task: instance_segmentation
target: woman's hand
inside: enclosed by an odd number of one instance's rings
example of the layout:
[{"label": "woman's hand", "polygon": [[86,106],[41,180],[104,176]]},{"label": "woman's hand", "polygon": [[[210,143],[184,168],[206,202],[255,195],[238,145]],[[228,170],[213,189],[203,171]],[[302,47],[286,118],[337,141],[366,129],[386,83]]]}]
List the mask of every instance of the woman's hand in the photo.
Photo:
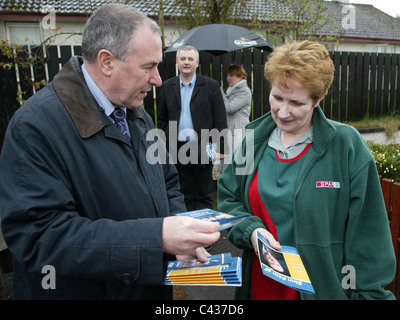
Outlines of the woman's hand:
[{"label": "woman's hand", "polygon": [[270,232],[263,228],[256,228],[251,235],[250,239],[254,249],[256,255],[258,256],[258,241],[257,232],[260,232],[269,242],[272,247],[277,250],[281,250],[282,248],[278,241],[276,241],[274,237]]}]

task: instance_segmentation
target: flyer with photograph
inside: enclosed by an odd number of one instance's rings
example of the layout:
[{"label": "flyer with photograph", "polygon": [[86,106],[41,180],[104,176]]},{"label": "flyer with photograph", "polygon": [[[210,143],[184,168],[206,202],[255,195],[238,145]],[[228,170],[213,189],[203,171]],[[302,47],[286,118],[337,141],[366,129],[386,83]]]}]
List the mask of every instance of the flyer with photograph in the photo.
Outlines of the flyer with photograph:
[{"label": "flyer with photograph", "polygon": [[207,262],[201,262],[196,259],[184,260],[169,261],[168,264],[168,270],[187,268],[198,267],[202,267],[215,265],[230,264],[232,260],[232,258],[231,253],[221,253],[223,254],[218,254],[209,256]]},{"label": "flyer with photograph", "polygon": [[249,216],[249,214],[239,216],[235,216],[231,215],[211,209],[202,209],[180,213],[174,215],[181,216],[187,216],[203,220],[206,220],[220,223],[220,227],[219,231],[227,229],[241,222]]},{"label": "flyer with photograph", "polygon": [[258,239],[258,254],[263,274],[283,284],[302,292],[314,294],[315,292],[301,258],[296,248],[288,246],[282,246],[282,249],[278,251],[272,248],[268,241],[261,233],[257,232]]}]

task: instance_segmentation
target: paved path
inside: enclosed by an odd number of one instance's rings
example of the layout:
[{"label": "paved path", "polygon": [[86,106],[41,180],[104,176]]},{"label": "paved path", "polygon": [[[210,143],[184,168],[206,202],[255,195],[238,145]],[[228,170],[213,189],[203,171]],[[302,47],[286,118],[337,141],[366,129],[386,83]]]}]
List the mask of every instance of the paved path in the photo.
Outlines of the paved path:
[{"label": "paved path", "polygon": [[374,143],[383,144],[400,144],[400,131],[397,131],[391,138],[387,138],[385,132],[366,133],[362,133],[363,138],[367,141],[370,140],[376,142]]}]

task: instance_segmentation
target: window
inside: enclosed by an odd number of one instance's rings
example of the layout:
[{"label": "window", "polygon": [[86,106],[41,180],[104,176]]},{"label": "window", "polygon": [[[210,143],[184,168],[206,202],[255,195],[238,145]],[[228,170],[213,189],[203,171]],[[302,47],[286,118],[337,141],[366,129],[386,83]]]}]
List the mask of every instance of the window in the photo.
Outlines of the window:
[{"label": "window", "polygon": [[42,37],[40,25],[39,23],[7,23],[7,28],[8,38],[13,44],[26,45],[39,45],[42,41]]},{"label": "window", "polygon": [[367,46],[367,50],[368,52],[379,53],[395,53],[394,45],[386,44],[372,44],[374,45],[369,45]]}]

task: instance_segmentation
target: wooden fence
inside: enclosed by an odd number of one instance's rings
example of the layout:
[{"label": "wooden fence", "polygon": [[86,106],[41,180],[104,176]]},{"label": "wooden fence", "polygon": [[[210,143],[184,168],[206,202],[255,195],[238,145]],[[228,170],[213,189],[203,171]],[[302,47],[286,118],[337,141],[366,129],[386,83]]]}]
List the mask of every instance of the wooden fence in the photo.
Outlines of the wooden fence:
[{"label": "wooden fence", "polygon": [[381,181],[381,185],[386,207],[388,218],[390,222],[390,229],[397,263],[396,267],[397,269],[395,278],[392,282],[388,287],[395,295],[397,299],[400,299],[400,276],[399,253],[400,229],[400,182],[394,182],[390,179],[383,178]]},{"label": "wooden fence", "polygon": [[[400,54],[386,54],[342,52],[331,52],[332,58],[335,65],[335,78],[327,96],[322,103],[323,109],[328,118],[341,121],[349,121],[361,119],[366,115],[377,116],[400,114]],[[0,69],[0,149],[3,141],[5,129],[11,116],[20,105],[16,98],[18,90],[25,92],[26,98],[35,93],[36,89],[27,83],[38,82],[42,80],[51,81],[54,76],[69,59],[73,55],[80,54],[81,46],[50,46],[43,51],[46,63],[24,69],[20,68],[14,68],[10,70]],[[253,93],[253,106],[251,116],[251,121],[270,111],[268,98],[269,94],[269,85],[264,77],[263,68],[269,53],[256,49],[246,49],[218,56],[213,56],[205,52],[200,52],[200,60],[199,73],[217,79],[226,90],[226,70],[232,64],[242,64],[248,74],[248,83]],[[161,78],[165,80],[177,74],[174,53],[167,53],[159,67]],[[149,112],[157,125],[157,94],[161,88],[155,88],[152,93],[147,96],[144,102],[145,109]],[[30,48],[32,52],[36,49]]]},{"label": "wooden fence", "polygon": [[[334,120],[343,121],[351,121],[358,120],[367,115],[373,117],[400,114],[400,54],[392,54],[360,53],[350,52],[332,52],[331,56],[335,66],[335,72],[334,81],[326,97],[321,104],[327,117]],[[253,93],[253,105],[251,121],[270,111],[269,99],[269,85],[264,76],[264,66],[269,54],[256,49],[248,49],[218,56],[213,56],[206,53],[200,53],[200,73],[213,78],[220,82],[223,87],[227,87],[226,78],[226,70],[232,64],[241,64],[249,75],[248,84]],[[176,75],[174,55],[167,54],[160,68],[161,74],[165,80]],[[156,119],[156,107],[152,103],[154,97],[149,97],[145,107]]]}]

